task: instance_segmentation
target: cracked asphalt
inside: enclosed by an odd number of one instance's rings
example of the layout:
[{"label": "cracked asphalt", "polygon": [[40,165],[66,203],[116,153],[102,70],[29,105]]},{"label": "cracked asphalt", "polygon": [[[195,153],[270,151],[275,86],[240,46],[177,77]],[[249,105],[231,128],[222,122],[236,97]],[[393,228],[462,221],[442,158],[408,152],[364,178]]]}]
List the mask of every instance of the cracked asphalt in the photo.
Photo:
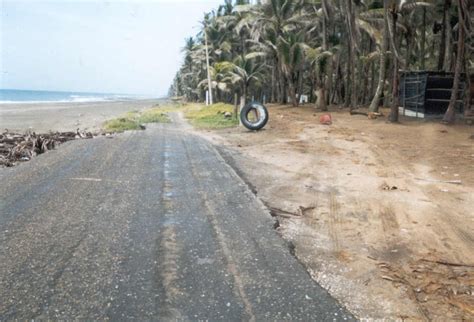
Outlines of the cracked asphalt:
[{"label": "cracked asphalt", "polygon": [[273,221],[268,212],[247,186],[208,142],[183,130],[174,124],[162,125],[149,125],[146,131],[127,132],[111,138],[72,141],[17,167],[0,169],[0,320],[26,319],[199,320],[345,320],[354,318],[323,289],[311,279],[303,267],[290,253],[285,243],[273,229]]}]

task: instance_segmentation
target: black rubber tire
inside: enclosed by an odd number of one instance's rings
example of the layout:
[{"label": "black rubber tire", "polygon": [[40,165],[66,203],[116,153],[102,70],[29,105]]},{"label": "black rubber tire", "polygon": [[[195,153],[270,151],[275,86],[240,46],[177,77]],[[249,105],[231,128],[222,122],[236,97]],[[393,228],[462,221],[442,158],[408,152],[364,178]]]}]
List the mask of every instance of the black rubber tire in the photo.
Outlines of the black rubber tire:
[{"label": "black rubber tire", "polygon": [[[240,119],[242,123],[247,129],[256,131],[261,129],[265,126],[268,121],[269,117],[268,111],[264,105],[257,102],[250,102],[243,107],[240,113]],[[257,109],[259,113],[259,118],[256,122],[252,122],[248,120],[248,115],[253,109]]]}]

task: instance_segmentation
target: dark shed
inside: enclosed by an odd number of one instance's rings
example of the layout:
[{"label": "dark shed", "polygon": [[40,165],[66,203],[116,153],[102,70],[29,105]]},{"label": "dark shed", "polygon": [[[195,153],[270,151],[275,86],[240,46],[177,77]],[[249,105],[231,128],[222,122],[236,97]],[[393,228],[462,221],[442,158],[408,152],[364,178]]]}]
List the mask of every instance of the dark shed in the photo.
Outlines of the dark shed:
[{"label": "dark shed", "polygon": [[[451,95],[454,78],[454,73],[427,71],[403,71],[400,75],[400,113],[403,115],[417,117],[421,118],[441,116],[446,112]],[[463,113],[464,108],[463,103],[464,95],[466,87],[466,78],[464,74],[461,76],[456,105],[456,113]]]}]

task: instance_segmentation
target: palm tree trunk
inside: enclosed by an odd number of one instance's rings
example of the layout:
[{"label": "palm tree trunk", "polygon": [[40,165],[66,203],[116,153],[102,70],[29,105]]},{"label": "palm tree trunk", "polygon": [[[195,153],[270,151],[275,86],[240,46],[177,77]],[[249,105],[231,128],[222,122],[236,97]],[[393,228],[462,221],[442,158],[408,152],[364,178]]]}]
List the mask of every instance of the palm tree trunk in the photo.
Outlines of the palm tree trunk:
[{"label": "palm tree trunk", "polygon": [[327,44],[327,7],[326,0],[322,0],[321,4],[322,4],[323,15],[322,16],[322,44],[323,50],[327,50],[328,49]]},{"label": "palm tree trunk", "polygon": [[298,101],[299,103],[299,99],[303,93],[303,84],[304,86],[303,79],[303,69],[304,68],[300,67],[298,72],[297,83],[297,88],[296,92]]},{"label": "palm tree trunk", "polygon": [[[240,116],[240,114],[243,108],[246,104],[247,92],[247,83],[245,80],[242,87],[242,89],[240,101],[240,106],[238,111],[238,115]],[[243,125],[242,124],[239,116],[239,125]]]},{"label": "palm tree trunk", "polygon": [[340,102],[339,97],[340,94],[339,89],[339,84],[341,84],[339,81],[340,61],[340,54],[336,54],[336,59],[334,71],[335,73],[335,82],[332,82],[332,79],[331,81],[332,91],[329,103],[330,104],[336,103],[337,104]]},{"label": "palm tree trunk", "polygon": [[355,97],[356,107],[360,105],[362,97],[361,93],[362,93],[364,89],[362,86],[363,82],[362,78],[367,81],[368,76],[365,72],[365,67],[363,61],[357,58],[356,63],[356,78],[357,80],[355,85],[356,91]]},{"label": "palm tree trunk", "polygon": [[350,99],[351,77],[351,69],[350,64],[351,62],[350,53],[348,53],[348,57],[346,73],[346,80],[344,89],[344,105],[345,107],[349,107],[350,105]]},{"label": "palm tree trunk", "polygon": [[389,119],[390,123],[394,123],[398,122],[399,114],[399,94],[398,90],[399,84],[399,75],[398,71],[399,67],[399,59],[395,56],[396,48],[396,26],[398,15],[395,9],[392,13],[393,32],[391,36],[392,38],[392,42],[394,55],[393,60],[393,72],[392,95],[392,104]]},{"label": "palm tree trunk", "polygon": [[362,86],[360,89],[360,91],[362,95],[359,96],[359,104],[360,104],[364,105],[366,99],[368,95],[369,79],[370,65],[372,64],[370,62],[363,64],[363,65],[361,69],[364,76],[362,80]]},{"label": "palm tree trunk", "polygon": [[330,101],[331,93],[333,78],[333,68],[334,70],[333,63],[333,57],[329,57],[327,74],[327,78],[325,84],[325,99],[327,104],[331,104]]},{"label": "palm tree trunk", "polygon": [[[363,85],[361,91],[362,94],[360,98],[360,104],[364,105],[364,106],[368,104],[369,98],[373,97],[372,94],[374,73],[374,62],[371,60],[363,64],[363,69],[362,73],[363,81]],[[373,52],[373,42],[371,38],[369,38],[368,45],[368,52]]]},{"label": "palm tree trunk", "polygon": [[278,61],[276,61],[275,70],[276,74],[275,77],[276,85],[275,83],[276,95],[276,102],[280,103],[281,105],[282,101],[282,89],[281,78],[282,80],[281,72]]},{"label": "palm tree trunk", "polygon": [[446,42],[446,28],[448,17],[448,12],[450,5],[450,1],[452,0],[445,0],[444,3],[443,17],[442,24],[441,38],[439,50],[438,62],[437,69],[440,70],[444,70],[443,66],[445,58]]},{"label": "palm tree trunk", "polygon": [[275,67],[273,67],[271,73],[271,95],[270,100],[272,103],[275,102],[275,88],[276,82]]},{"label": "palm tree trunk", "polygon": [[373,61],[370,66],[370,71],[371,75],[367,98],[364,104],[367,104],[371,97],[373,98],[375,94],[374,92],[375,86],[375,79],[376,75],[375,70],[376,69],[375,62]]},{"label": "palm tree trunk", "polygon": [[327,111],[326,96],[326,84],[324,80],[324,75],[322,70],[317,70],[316,68],[316,72],[311,73],[315,76],[314,89],[316,93],[316,97],[315,108],[319,109],[323,111]]},{"label": "palm tree trunk", "polygon": [[285,73],[284,73],[280,62],[278,62],[278,79],[279,87],[278,85],[279,93],[279,103],[284,105],[285,104],[287,103],[287,96],[286,81],[286,77]]},{"label": "palm tree trunk", "polygon": [[[328,76],[325,83],[320,85],[323,86],[322,92],[324,96],[324,106],[323,110],[327,111],[327,105],[325,104],[330,104],[331,88],[332,84],[333,62],[332,56],[331,58],[329,58],[327,74]],[[326,0],[322,0],[321,4],[323,12],[322,19],[322,47],[324,51],[328,50],[327,31],[328,17],[328,13]],[[319,100],[319,94],[318,97]],[[322,93],[317,93],[320,94]]]},{"label": "palm tree trunk", "polygon": [[447,19],[446,24],[446,34],[445,49],[444,66],[444,71],[447,72],[451,72],[452,70],[452,59],[453,55],[452,44],[452,29],[450,19]]},{"label": "palm tree trunk", "polygon": [[337,90],[338,96],[338,104],[341,104],[342,102],[346,103],[344,101],[347,95],[346,85],[344,79],[344,77],[342,73],[342,69],[340,65],[339,66],[338,73],[338,77],[339,81],[335,81],[338,86],[338,92]]},{"label": "palm tree trunk", "polygon": [[[372,112],[378,112],[380,106],[383,106],[383,92],[385,84],[386,72],[386,68],[385,66],[383,67],[379,67],[379,79],[377,83],[377,87],[370,103],[369,107],[369,111]],[[386,65],[386,54],[385,52],[383,59],[381,54],[380,61],[380,66],[382,66],[382,64]],[[375,74],[374,77],[375,79]]]},{"label": "palm tree trunk", "polygon": [[423,7],[422,10],[422,25],[421,44],[421,69],[424,70],[425,70],[425,58],[426,54],[425,50],[426,38],[426,8]]},{"label": "palm tree trunk", "polygon": [[378,112],[378,108],[379,108],[385,82],[386,72],[386,61],[387,53],[386,53],[388,42],[388,38],[389,36],[387,24],[388,24],[388,11],[386,7],[384,9],[384,29],[383,38],[381,46],[379,73],[379,78],[377,87],[376,92],[370,104],[369,111],[374,112]]},{"label": "palm tree trunk", "polygon": [[350,79],[350,83],[348,83],[348,88],[351,88],[350,95],[350,108],[351,110],[357,107],[357,93],[356,70],[356,66],[357,62],[356,57],[357,52],[355,34],[356,34],[355,19],[355,15],[352,0],[345,0],[346,8],[346,18],[348,33],[349,43],[348,41],[349,69]]},{"label": "palm tree trunk", "polygon": [[293,78],[293,76],[291,72],[290,75],[287,75],[287,79],[288,83],[290,98],[292,102],[293,107],[298,107],[298,102],[296,94],[296,89],[295,84],[292,78]]},{"label": "palm tree trunk", "polygon": [[[407,34],[405,38],[406,44],[406,49],[405,66],[404,66],[408,71],[410,67],[410,63],[411,59],[410,60],[412,48],[410,39],[410,35]],[[398,47],[401,48],[401,47],[402,46]]]},{"label": "palm tree trunk", "polygon": [[282,94],[281,102],[284,106],[285,105],[288,103],[288,82],[285,76],[283,75],[282,74],[281,81],[281,96]]},{"label": "palm tree trunk", "polygon": [[455,72],[452,91],[449,104],[446,112],[443,118],[443,122],[448,123],[454,122],[455,116],[455,112],[456,102],[458,97],[460,78],[463,65],[464,50],[465,44],[465,37],[464,22],[465,17],[464,8],[463,4],[464,0],[458,0],[458,12],[459,20],[458,27],[457,56],[456,61]]},{"label": "palm tree trunk", "polygon": [[310,89],[309,95],[308,97],[308,101],[309,103],[313,103],[314,101],[314,94],[315,82],[314,73],[310,73],[309,79]]},{"label": "palm tree trunk", "polygon": [[322,85],[317,88],[317,89],[316,108],[321,110],[322,111],[328,111],[328,109],[326,103],[325,87],[326,86]]},{"label": "palm tree trunk", "polygon": [[234,94],[234,116],[237,120],[239,117],[239,110],[238,99],[238,95],[236,91]]},{"label": "palm tree trunk", "polygon": [[[322,18],[322,47],[324,51],[328,50],[327,29],[329,15],[326,0],[322,0],[321,3],[323,13]],[[328,64],[327,77],[326,81],[323,85],[325,94],[324,93],[325,105],[330,104],[331,96],[332,79],[333,67],[333,60],[331,56]]]}]

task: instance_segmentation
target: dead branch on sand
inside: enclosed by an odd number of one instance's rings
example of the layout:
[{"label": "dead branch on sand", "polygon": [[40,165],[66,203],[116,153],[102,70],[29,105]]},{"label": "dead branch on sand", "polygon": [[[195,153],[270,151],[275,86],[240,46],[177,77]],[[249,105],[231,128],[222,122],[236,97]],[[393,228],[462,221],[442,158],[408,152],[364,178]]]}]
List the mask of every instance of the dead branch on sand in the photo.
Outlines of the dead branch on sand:
[{"label": "dead branch on sand", "polygon": [[13,133],[6,130],[0,134],[0,166],[4,166],[9,167],[13,166],[18,162],[31,160],[32,157],[53,149],[60,144],[71,140],[80,139],[86,139],[93,138],[95,135],[90,132],[80,131],[78,128],[76,132],[52,132],[44,134],[37,134],[31,131],[27,131],[25,134]]},{"label": "dead branch on sand", "polygon": [[300,215],[296,213],[287,211],[282,209],[267,206],[272,216],[277,216],[285,218],[291,218],[300,217]]},{"label": "dead branch on sand", "polygon": [[437,260],[421,259],[422,261],[434,263],[442,265],[458,267],[467,267],[474,268],[474,265],[472,264],[458,263],[450,262],[443,260]]},{"label": "dead branch on sand", "polygon": [[430,179],[418,178],[414,178],[417,180],[429,182],[436,183],[443,183],[452,184],[461,185],[462,183],[462,181],[460,180],[436,180]]}]

